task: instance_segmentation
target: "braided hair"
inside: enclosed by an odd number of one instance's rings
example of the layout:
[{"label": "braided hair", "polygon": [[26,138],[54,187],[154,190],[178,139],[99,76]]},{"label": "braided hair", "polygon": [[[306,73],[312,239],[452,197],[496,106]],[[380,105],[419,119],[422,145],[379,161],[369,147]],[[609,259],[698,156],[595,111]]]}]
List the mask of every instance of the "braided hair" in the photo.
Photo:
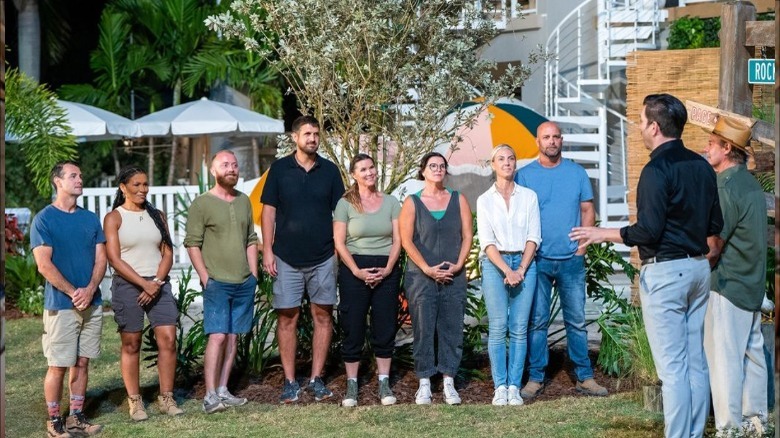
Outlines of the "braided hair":
[{"label": "braided hair", "polygon": [[[348,187],[343,196],[355,209],[359,213],[363,214],[363,208],[359,192],[357,181],[353,181],[353,183]],[[350,175],[354,172],[358,163],[367,160],[371,160],[373,165],[374,162],[372,157],[364,153],[359,153],[353,157],[350,163],[349,169]]]},{"label": "braided hair", "polygon": [[[171,237],[165,225],[162,212],[154,207],[148,200],[145,200],[143,206],[150,216],[162,237],[163,244],[168,246],[172,251],[173,245]],[[130,165],[122,168],[118,176],[118,180],[119,184],[127,184],[132,177],[138,174],[142,174],[147,175],[146,171],[138,166]],[[126,199],[124,193],[118,187],[112,207],[112,211],[125,203]]]}]

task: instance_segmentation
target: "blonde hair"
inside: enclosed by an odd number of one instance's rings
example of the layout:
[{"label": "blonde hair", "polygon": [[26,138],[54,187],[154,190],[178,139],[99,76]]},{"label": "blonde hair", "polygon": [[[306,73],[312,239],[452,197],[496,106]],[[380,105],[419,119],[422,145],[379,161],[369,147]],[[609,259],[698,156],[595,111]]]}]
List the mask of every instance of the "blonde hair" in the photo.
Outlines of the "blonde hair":
[{"label": "blonde hair", "polygon": [[499,151],[503,149],[507,149],[512,152],[512,156],[516,158],[516,154],[513,148],[507,144],[500,144],[493,149],[491,153],[490,160],[492,162]]}]

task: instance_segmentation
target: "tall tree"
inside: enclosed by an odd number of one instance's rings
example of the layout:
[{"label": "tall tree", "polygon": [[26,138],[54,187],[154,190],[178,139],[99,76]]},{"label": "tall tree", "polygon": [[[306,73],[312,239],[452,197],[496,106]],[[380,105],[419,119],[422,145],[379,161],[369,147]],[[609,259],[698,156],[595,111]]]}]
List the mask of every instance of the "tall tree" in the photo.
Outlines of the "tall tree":
[{"label": "tall tree", "polygon": [[[458,125],[473,123],[478,112],[459,111],[459,103],[477,98],[485,105],[509,94],[523,83],[530,73],[528,65],[510,67],[501,75],[497,74],[494,63],[480,59],[477,53],[480,46],[490,41],[497,34],[492,22],[481,18],[469,2],[453,2],[449,0],[306,0],[288,1],[266,0],[236,0],[231,3],[231,11],[210,17],[207,21],[209,28],[241,40],[248,49],[275,60],[273,64],[284,77],[297,98],[303,113],[312,113],[329,126],[329,141],[322,142],[324,153],[345,168],[349,158],[361,150],[366,151],[380,162],[380,186],[389,192],[408,179],[419,158],[440,143],[453,141]],[[455,124],[447,124],[444,117],[453,113]],[[343,170],[343,179],[348,180],[347,170]]]}]

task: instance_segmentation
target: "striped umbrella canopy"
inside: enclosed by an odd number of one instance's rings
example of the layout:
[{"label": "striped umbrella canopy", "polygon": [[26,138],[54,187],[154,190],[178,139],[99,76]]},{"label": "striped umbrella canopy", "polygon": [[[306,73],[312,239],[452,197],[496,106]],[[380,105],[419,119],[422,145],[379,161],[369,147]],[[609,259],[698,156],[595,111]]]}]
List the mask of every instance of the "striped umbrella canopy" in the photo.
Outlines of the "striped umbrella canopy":
[{"label": "striped umbrella canopy", "polygon": [[[458,174],[465,173],[490,174],[489,159],[493,148],[501,144],[507,144],[514,149],[519,162],[528,161],[539,155],[535,139],[536,131],[539,125],[546,121],[546,118],[516,99],[499,99],[495,104],[482,109],[472,127],[462,126],[457,129],[456,136],[460,139],[454,144],[441,144],[435,149],[446,157],[450,166],[449,173]],[[464,103],[459,108],[465,111],[478,111],[482,105],[476,101]],[[447,117],[454,120],[454,113]]]}]

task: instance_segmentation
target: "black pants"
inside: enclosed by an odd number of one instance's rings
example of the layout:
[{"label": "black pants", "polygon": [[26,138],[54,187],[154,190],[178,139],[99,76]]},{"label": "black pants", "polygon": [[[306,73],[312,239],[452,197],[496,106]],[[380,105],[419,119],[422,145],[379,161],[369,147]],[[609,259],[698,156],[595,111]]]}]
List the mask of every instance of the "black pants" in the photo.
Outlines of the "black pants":
[{"label": "black pants", "polygon": [[[371,344],[377,358],[391,358],[393,353],[396,331],[399,286],[401,273],[398,264],[394,267],[390,275],[372,289],[359,279],[342,263],[339,267],[338,279],[340,299],[338,307],[339,321],[344,334],[342,345],[342,355],[345,362],[356,362],[360,361],[366,336],[367,318],[370,309],[371,331]],[[371,256],[353,255],[353,259],[359,268],[386,267],[388,256]]]}]

